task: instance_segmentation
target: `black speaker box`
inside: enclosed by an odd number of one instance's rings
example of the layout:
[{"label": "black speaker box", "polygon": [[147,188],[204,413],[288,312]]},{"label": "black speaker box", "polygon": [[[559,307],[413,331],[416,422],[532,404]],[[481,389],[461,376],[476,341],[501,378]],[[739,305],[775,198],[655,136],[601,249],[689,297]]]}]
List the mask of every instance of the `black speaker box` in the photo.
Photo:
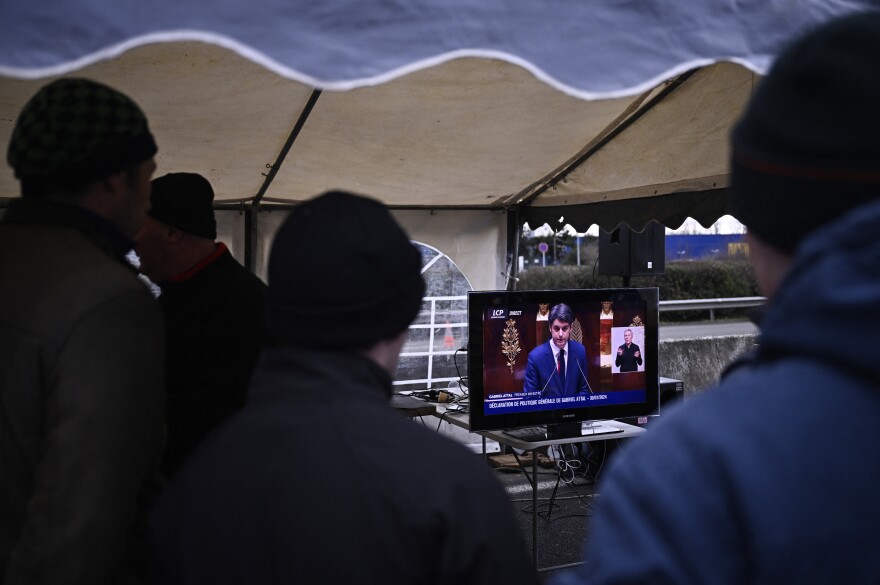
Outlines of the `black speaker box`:
[{"label": "black speaker box", "polygon": [[623,224],[609,232],[600,229],[598,243],[598,274],[614,276],[635,276],[663,274],[665,270],[665,227],[656,222],[651,222],[639,233]]}]

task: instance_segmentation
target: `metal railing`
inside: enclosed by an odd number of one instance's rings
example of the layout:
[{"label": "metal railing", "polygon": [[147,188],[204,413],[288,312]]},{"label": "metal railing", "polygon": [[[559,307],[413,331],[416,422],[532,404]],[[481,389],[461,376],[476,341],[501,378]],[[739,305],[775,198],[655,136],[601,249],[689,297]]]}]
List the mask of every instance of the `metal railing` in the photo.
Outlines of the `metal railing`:
[{"label": "metal railing", "polygon": [[749,308],[762,305],[766,303],[766,297],[758,296],[752,297],[719,298],[709,299],[668,300],[659,302],[659,311],[663,312],[697,310],[708,310],[710,314],[710,320],[715,320],[714,311],[718,309],[728,309]]}]

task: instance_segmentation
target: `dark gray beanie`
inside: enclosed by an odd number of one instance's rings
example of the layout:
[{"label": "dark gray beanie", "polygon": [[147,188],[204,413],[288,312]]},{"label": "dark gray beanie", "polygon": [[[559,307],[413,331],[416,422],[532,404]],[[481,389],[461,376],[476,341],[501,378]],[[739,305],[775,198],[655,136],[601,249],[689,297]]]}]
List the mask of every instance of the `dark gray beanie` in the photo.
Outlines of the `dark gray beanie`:
[{"label": "dark gray beanie", "polygon": [[87,79],[65,78],[50,83],[39,90],[25,105],[18,117],[9,142],[7,159],[21,183],[23,196],[59,189],[72,189],[124,170],[155,155],[157,148],[143,112],[129,97],[110,87]]},{"label": "dark gray beanie", "polygon": [[765,79],[761,81],[746,111],[732,132],[731,203],[734,215],[766,243],[791,254],[807,234],[880,195],[880,117],[875,114],[880,99],[880,12],[865,12],[838,19],[813,31],[791,45],[780,55]]},{"label": "dark gray beanie", "polygon": [[209,181],[201,175],[194,173],[170,173],[151,181],[151,207],[149,214],[154,218],[168,225],[197,236],[212,239],[216,239],[216,222],[213,207],[214,191]]},{"label": "dark gray beanie", "polygon": [[341,192],[328,192],[296,207],[285,220],[274,239],[268,264],[269,326],[276,340],[283,345],[330,349],[366,348],[378,341],[391,338],[408,328],[420,309],[425,288],[421,272],[421,255],[383,203],[362,196]]}]

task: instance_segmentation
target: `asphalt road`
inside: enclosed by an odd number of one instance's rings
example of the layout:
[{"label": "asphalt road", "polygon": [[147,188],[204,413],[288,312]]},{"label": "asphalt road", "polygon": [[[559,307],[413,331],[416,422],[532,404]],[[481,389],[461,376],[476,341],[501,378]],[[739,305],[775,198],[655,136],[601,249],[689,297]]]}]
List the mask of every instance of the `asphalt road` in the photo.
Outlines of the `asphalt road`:
[{"label": "asphalt road", "polygon": [[661,325],[659,333],[660,340],[683,339],[687,338],[719,336],[756,334],[760,331],[755,324],[749,321],[733,322],[724,321],[715,323],[706,322],[691,324]]}]

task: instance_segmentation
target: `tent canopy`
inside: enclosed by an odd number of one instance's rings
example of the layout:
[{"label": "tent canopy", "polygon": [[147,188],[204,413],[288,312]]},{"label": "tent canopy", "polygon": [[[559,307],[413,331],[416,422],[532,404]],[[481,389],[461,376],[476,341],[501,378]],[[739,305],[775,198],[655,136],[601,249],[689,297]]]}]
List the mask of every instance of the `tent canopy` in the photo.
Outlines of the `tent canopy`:
[{"label": "tent canopy", "polygon": [[[582,232],[594,222],[608,229],[623,221],[638,229],[653,218],[675,228],[689,215],[707,226],[726,212],[728,131],[782,44],[832,16],[871,6],[869,1],[704,0],[693,4],[679,1],[557,0],[550,2],[443,0],[168,2],[121,0],[111,7],[101,0],[49,0],[37,3],[4,1],[0,35],[0,144],[4,153],[18,112],[37,88],[56,76],[86,76],[109,84],[131,95],[145,109],[159,146],[159,172],[196,171],[210,178],[220,203],[292,204],[329,189],[345,189],[372,196],[400,209],[513,209],[534,226],[563,219]],[[0,197],[14,197],[19,187],[5,164],[0,169]]]}]

